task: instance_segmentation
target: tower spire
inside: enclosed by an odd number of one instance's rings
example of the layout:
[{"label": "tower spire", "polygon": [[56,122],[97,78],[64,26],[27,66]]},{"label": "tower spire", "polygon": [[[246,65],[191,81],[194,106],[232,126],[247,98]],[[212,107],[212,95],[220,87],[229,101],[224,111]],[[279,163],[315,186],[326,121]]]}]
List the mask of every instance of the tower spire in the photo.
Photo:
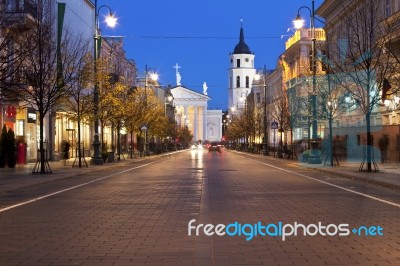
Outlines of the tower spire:
[{"label": "tower spire", "polygon": [[239,42],[236,46],[234,50],[234,54],[251,54],[251,52],[249,48],[245,42],[244,37],[243,22],[243,18],[240,19],[241,24],[240,31]]}]

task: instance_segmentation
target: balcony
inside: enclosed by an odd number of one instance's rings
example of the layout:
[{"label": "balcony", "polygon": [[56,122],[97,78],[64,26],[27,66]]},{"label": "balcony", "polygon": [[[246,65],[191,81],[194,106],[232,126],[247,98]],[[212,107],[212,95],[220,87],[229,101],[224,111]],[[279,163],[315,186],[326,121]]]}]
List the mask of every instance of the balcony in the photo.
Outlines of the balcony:
[{"label": "balcony", "polygon": [[3,8],[3,12],[1,12],[2,19],[3,23],[1,25],[2,28],[6,28],[21,31],[26,30],[32,27],[36,20],[37,16],[37,6],[34,1],[30,0],[2,0]]},{"label": "balcony", "polygon": [[381,27],[382,25],[385,31],[384,34],[385,34],[384,38],[381,39],[381,41],[386,42],[388,41],[388,46],[390,50],[395,53],[397,57],[400,57],[400,11],[397,11],[389,16],[385,19],[381,21]]},{"label": "balcony", "polygon": [[[305,29],[300,29],[296,31],[292,37],[287,40],[285,44],[286,50],[287,50],[293,45],[297,43],[302,40],[311,41],[312,37],[312,31],[311,29],[303,28]],[[320,28],[315,28],[315,39],[318,41],[325,41],[326,39],[325,33],[324,29]]]}]

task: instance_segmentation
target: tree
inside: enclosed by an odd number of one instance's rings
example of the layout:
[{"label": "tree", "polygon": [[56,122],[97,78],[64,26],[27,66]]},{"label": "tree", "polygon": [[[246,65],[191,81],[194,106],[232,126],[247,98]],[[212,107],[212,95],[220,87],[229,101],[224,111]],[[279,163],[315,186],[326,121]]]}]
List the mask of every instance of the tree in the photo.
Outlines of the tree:
[{"label": "tree", "polygon": [[39,1],[37,11],[37,19],[33,22],[34,24],[30,30],[23,33],[20,36],[21,47],[23,47],[29,52],[24,62],[27,66],[26,75],[27,86],[21,86],[16,89],[17,100],[22,100],[26,105],[31,107],[37,111],[39,115],[39,126],[40,174],[46,173],[45,161],[46,161],[44,140],[44,118],[54,106],[58,104],[61,99],[70,93],[71,88],[76,81],[76,73],[83,60],[89,48],[88,43],[83,40],[81,36],[74,36],[67,28],[64,32],[62,40],[60,44],[61,52],[57,50],[57,39],[54,25],[56,25],[54,13],[52,7],[52,1]]},{"label": "tree", "polygon": [[188,145],[193,139],[193,135],[190,131],[187,126],[185,126],[177,130],[177,136],[179,139],[181,143],[181,144],[184,148],[188,146]]},{"label": "tree", "polygon": [[145,103],[140,95],[141,93],[139,89],[135,87],[136,88],[131,88],[128,92],[127,99],[125,107],[126,115],[125,119],[124,124],[131,136],[131,157],[132,159],[134,146],[133,139],[133,132],[139,132],[141,133],[140,129],[142,121],[142,117],[144,114],[144,109]]},{"label": "tree", "polygon": [[[396,86],[391,86],[392,88],[399,88],[399,84],[396,78],[399,71],[399,61],[395,58],[390,50],[390,44],[398,29],[394,22],[387,21],[382,15],[382,1],[368,0],[364,0],[361,5],[354,3],[354,6],[345,8],[344,13],[348,10],[352,10],[351,15],[349,14],[340,26],[336,33],[331,33],[328,37],[328,44],[333,54],[329,59],[329,63],[332,69],[336,74],[336,79],[341,87],[348,92],[352,99],[357,105],[358,111],[365,116],[367,139],[366,153],[367,171],[371,172],[372,155],[371,150],[372,143],[371,124],[371,114],[378,111],[379,105],[386,95],[381,93],[386,89],[385,85],[386,81],[397,82]],[[395,89],[390,92],[395,94]]]},{"label": "tree", "polygon": [[273,109],[272,115],[277,121],[279,126],[278,130],[281,134],[280,135],[279,147],[278,156],[281,156],[281,152],[283,151],[284,144],[287,144],[287,136],[285,139],[285,143],[283,143],[283,138],[284,132],[288,132],[287,131],[292,129],[291,124],[291,115],[289,105],[288,96],[284,88],[277,90],[274,94]]},{"label": "tree", "polygon": [[77,67],[77,80],[71,87],[70,93],[65,99],[63,103],[66,107],[67,110],[71,112],[72,118],[77,121],[77,125],[78,159],[78,166],[82,167],[82,148],[83,146],[81,140],[81,124],[84,119],[89,119],[93,111],[93,97],[90,89],[88,89],[93,82],[93,58],[91,54],[87,54]]}]

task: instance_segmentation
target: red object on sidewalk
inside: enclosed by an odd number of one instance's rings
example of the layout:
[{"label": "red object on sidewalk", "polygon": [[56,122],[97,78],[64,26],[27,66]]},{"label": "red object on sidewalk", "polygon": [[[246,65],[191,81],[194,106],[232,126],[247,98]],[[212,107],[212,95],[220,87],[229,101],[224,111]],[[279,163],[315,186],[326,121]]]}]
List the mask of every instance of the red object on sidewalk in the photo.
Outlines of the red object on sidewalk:
[{"label": "red object on sidewalk", "polygon": [[26,144],[24,143],[18,143],[17,152],[17,164],[26,164]]}]

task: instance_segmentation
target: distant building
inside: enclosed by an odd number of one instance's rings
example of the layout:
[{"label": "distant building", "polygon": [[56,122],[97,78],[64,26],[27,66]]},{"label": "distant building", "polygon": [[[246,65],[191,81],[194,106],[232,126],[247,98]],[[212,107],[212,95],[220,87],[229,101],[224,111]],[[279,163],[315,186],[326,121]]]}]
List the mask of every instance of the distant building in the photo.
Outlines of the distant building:
[{"label": "distant building", "polygon": [[254,61],[255,55],[250,50],[249,46],[245,42],[243,26],[241,26],[240,30],[239,43],[235,47],[233,53],[230,53],[230,67],[228,71],[228,103],[230,111],[234,110],[241,111],[244,107],[244,99],[250,94],[251,90],[252,83],[254,79],[255,74]]},{"label": "distant building", "polygon": [[[288,107],[290,111],[290,122],[293,132],[293,140],[307,140],[312,136],[311,127],[311,119],[310,102],[309,97],[314,93],[312,90],[312,72],[311,63],[312,29],[304,28],[296,31],[294,35],[286,41],[285,48],[285,52],[279,57],[277,71],[281,71],[282,93],[278,93],[272,92],[272,95],[282,95],[283,92],[288,98]],[[326,38],[324,29],[319,28],[315,28],[316,48],[315,55],[322,54],[323,49]],[[316,120],[318,123],[318,130],[316,136],[323,137],[324,129],[326,122],[325,116]],[[321,60],[316,57],[316,76],[325,75]],[[276,84],[271,86],[276,88]]]},{"label": "distant building", "polygon": [[193,135],[193,142],[209,140],[210,141],[221,141],[222,137],[222,110],[208,110],[208,102],[211,98],[203,93],[200,93],[180,85],[172,88],[171,92],[173,96],[176,111],[175,116],[175,120],[179,128],[187,127]]}]

